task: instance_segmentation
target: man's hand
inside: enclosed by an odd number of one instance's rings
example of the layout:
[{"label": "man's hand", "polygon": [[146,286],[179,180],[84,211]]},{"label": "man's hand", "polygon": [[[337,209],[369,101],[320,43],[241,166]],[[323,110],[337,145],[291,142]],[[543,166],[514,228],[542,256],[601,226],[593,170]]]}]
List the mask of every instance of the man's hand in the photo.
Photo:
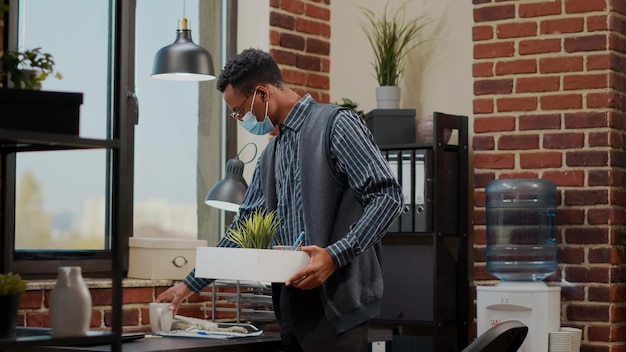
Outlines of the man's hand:
[{"label": "man's hand", "polygon": [[336,269],[335,263],[327,251],[323,248],[313,245],[315,246],[304,246],[301,250],[309,255],[311,259],[309,265],[297,273],[285,282],[287,286],[292,285],[297,288],[308,290],[314,289],[326,281],[333,273]]},{"label": "man's hand", "polygon": [[179,308],[184,299],[192,295],[194,292],[187,287],[183,282],[181,282],[171,287],[162,293],[156,298],[156,302],[172,302],[170,308],[173,312],[175,316]]}]

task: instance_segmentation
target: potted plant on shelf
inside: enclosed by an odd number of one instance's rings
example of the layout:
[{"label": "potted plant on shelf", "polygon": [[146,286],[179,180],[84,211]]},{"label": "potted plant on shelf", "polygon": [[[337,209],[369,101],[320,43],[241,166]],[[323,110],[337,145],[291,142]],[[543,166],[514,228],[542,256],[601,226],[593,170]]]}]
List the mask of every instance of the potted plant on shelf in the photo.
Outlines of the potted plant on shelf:
[{"label": "potted plant on shelf", "polygon": [[[5,87],[0,90],[0,104],[3,108],[3,116],[0,120],[0,129],[21,130],[63,134],[78,135],[80,107],[83,101],[82,93],[47,91],[41,90],[43,82],[50,77],[61,79],[62,75],[55,70],[55,61],[50,53],[44,53],[40,47],[33,49],[21,51],[6,50],[0,57],[0,76]],[[8,81],[12,82],[12,87],[7,86]]]},{"label": "potted plant on shelf", "polygon": [[22,279],[19,274],[9,273],[7,274],[0,274],[0,338],[7,338],[14,337],[17,323],[17,317],[21,296],[21,295],[26,289],[26,281]]},{"label": "potted plant on shelf", "polygon": [[55,63],[51,54],[42,52],[40,47],[22,51],[6,51],[1,55],[2,70],[0,73],[0,77],[6,76],[13,84],[16,89],[27,89],[40,90],[43,82],[50,76],[54,77],[58,79],[62,79],[61,73],[55,71]]},{"label": "potted plant on shelf", "polygon": [[398,84],[403,72],[403,61],[406,55],[420,43],[415,41],[421,29],[428,23],[424,17],[417,17],[406,21],[406,3],[400,6],[390,18],[388,14],[389,2],[384,7],[382,14],[378,15],[368,8],[361,8],[366,18],[366,22],[361,25],[374,52],[374,62],[372,63],[379,86],[376,90],[378,109],[399,109],[400,95],[400,88]]}]

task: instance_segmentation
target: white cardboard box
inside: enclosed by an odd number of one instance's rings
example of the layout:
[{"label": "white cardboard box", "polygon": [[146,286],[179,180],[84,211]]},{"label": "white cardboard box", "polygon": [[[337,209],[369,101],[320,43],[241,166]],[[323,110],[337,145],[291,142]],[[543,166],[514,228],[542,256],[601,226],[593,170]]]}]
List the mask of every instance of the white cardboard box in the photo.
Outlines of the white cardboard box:
[{"label": "white cardboard box", "polygon": [[284,282],[300,270],[306,267],[310,261],[309,255],[301,251],[236,248],[213,247],[197,247],[195,277],[216,279],[267,282]]},{"label": "white cardboard box", "polygon": [[181,280],[195,267],[196,247],[207,247],[207,241],[203,240],[179,238],[162,238],[140,237],[131,237],[129,240],[129,264],[128,277],[147,279],[160,279]]}]

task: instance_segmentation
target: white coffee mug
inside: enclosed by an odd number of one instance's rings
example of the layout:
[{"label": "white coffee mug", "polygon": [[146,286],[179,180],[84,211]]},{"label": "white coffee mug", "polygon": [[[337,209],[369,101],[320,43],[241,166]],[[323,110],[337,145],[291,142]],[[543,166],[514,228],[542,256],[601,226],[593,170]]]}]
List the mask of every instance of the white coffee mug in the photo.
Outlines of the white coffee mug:
[{"label": "white coffee mug", "polygon": [[150,326],[153,333],[156,333],[166,331],[170,331],[171,329],[173,318],[173,312],[170,308],[171,303],[159,303],[153,302],[149,304],[149,308]]}]

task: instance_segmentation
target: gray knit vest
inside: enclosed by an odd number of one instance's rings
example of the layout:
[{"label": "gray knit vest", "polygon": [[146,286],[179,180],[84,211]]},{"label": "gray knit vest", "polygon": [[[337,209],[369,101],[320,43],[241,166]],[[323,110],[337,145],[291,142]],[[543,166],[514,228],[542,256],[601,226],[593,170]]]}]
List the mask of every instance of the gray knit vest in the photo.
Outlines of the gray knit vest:
[{"label": "gray knit vest", "polygon": [[[363,206],[348,185],[345,176],[337,173],[330,151],[330,139],[334,119],[339,117],[338,112],[341,108],[337,106],[312,102],[309,106],[300,134],[299,152],[300,156],[301,184],[305,226],[305,231],[310,243],[324,248],[342,238],[347,234],[351,225],[359,219],[363,212]],[[319,289],[326,316],[338,334],[379,315],[383,287],[381,261],[381,244],[377,243],[354,258],[352,262],[337,270]],[[266,147],[260,159],[260,169],[261,185],[267,208],[274,211],[277,207],[274,167],[275,138]]]}]

